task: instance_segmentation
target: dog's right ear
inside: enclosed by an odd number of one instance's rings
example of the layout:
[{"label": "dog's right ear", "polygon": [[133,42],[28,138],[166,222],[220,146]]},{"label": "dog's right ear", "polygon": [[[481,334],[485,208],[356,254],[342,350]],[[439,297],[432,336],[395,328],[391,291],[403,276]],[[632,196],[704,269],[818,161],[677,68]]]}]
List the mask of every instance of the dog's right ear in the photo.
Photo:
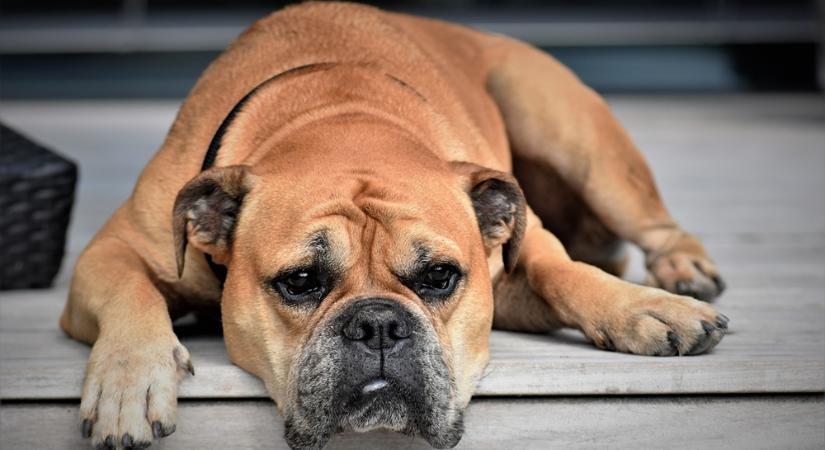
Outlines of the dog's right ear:
[{"label": "dog's right ear", "polygon": [[468,162],[452,162],[451,166],[455,172],[461,175],[464,181],[464,188],[470,196],[485,246],[489,252],[493,247],[502,246],[502,255],[505,272],[511,273],[516,265],[526,225],[526,202],[522,191],[515,177],[511,174],[491,169]]},{"label": "dog's right ear", "polygon": [[229,166],[213,168],[203,172],[188,182],[177,195],[173,211],[173,235],[178,276],[182,276],[184,267],[187,242],[199,250],[210,255],[216,262],[221,263],[226,260],[232,240],[232,235],[244,196],[251,188],[252,182],[248,165]]}]

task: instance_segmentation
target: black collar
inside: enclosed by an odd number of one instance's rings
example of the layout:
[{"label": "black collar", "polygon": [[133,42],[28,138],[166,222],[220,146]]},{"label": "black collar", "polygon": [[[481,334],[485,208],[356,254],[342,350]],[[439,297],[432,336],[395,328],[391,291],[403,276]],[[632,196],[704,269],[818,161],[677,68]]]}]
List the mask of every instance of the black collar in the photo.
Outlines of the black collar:
[{"label": "black collar", "polygon": [[[335,63],[313,63],[292,68],[279,73],[267,79],[256,86],[235,104],[231,110],[221,123],[213,137],[210,143],[203,162],[201,169],[203,171],[210,169],[214,164],[224,136],[238,114],[252,96],[264,87],[274,81],[286,75],[309,70],[315,70],[329,67]],[[210,254],[205,254],[206,261],[214,275],[219,281],[222,287],[225,281],[227,273],[227,269],[225,266],[215,263]]]}]

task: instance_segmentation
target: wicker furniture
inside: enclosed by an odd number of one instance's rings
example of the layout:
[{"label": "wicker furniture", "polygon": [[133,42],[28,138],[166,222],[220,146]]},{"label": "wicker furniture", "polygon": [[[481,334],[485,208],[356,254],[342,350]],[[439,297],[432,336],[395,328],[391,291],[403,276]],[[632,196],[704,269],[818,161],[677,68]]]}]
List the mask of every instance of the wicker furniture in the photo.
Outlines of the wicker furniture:
[{"label": "wicker furniture", "polygon": [[63,255],[77,177],[77,166],[72,162],[35,143],[4,125],[0,124],[0,289],[38,288],[50,286],[60,267]]}]

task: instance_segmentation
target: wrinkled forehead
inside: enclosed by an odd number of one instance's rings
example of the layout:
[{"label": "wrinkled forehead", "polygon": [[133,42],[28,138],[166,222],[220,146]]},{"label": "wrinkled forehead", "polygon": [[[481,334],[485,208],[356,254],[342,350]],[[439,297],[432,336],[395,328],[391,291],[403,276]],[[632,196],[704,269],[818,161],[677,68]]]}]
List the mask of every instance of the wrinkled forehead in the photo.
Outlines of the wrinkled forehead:
[{"label": "wrinkled forehead", "polygon": [[241,222],[251,224],[236,231],[245,235],[239,244],[257,247],[250,254],[259,254],[262,260],[258,262],[269,268],[310,264],[321,259],[337,262],[344,269],[366,259],[400,270],[415,262],[438,260],[465,261],[472,242],[472,210],[459,188],[451,185],[450,180],[420,180],[416,183],[396,181],[366,173],[354,174],[343,171],[321,179],[307,177],[286,182],[273,180],[258,184],[245,203]]}]

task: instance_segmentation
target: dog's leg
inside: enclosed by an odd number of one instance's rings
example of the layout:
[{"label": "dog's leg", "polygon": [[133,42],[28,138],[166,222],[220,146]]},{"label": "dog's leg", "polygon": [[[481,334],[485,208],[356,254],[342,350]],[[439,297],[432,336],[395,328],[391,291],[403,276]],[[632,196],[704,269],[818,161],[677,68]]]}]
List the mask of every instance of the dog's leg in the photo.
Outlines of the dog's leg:
[{"label": "dog's leg", "polygon": [[594,265],[611,274],[620,277],[624,274],[629,257],[626,248],[626,242],[609,229],[593,212],[588,206],[551,167],[541,167],[534,163],[515,156],[513,160],[513,172],[522,188],[528,204],[541,220],[545,228],[551,231],[562,243],[572,259]]},{"label": "dog's leg", "polygon": [[722,339],[727,328],[727,319],[706,303],[684,296],[678,296],[657,288],[632,284],[608,274],[593,266],[571,260],[558,239],[534,220],[525,235],[518,264],[513,273],[501,276],[495,285],[496,303],[494,325],[498,328],[528,331],[548,331],[563,326],[579,329],[597,346],[605,349],[645,355],[664,356],[702,353],[712,348]]},{"label": "dog's leg", "polygon": [[70,336],[93,345],[87,367],[80,408],[83,436],[92,438],[92,444],[100,449],[145,448],[156,437],[162,437],[174,432],[176,420],[177,383],[192,367],[188,351],[178,340],[173,331],[166,301],[153,282],[146,266],[130,246],[119,239],[102,237],[97,239],[82,255],[77,264],[68,302],[60,321],[61,326]]},{"label": "dog's leg", "polygon": [[579,196],[607,228],[621,238],[637,244],[645,251],[651,284],[679,293],[709,300],[721,294],[723,283],[716,268],[697,239],[685,232],[670,215],[663,204],[645,160],[599,96],[580,82],[567,68],[537,49],[512,41],[506,41],[488,76],[487,87],[500,109],[506,125],[514,156],[542,168],[550,168]]}]

